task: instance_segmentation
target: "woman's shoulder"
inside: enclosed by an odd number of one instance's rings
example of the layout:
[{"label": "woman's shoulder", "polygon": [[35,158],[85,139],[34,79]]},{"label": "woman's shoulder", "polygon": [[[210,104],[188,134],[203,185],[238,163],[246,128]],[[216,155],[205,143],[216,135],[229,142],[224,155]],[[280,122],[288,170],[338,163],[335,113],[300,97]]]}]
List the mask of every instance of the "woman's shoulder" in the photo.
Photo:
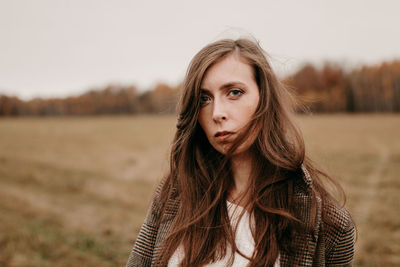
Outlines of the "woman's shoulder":
[{"label": "woman's shoulder", "polygon": [[346,264],[352,261],[354,254],[355,232],[355,225],[350,212],[346,209],[345,205],[329,195],[324,195],[320,192],[316,192],[313,185],[314,181],[310,174],[307,173],[304,175],[309,177],[305,179],[309,181],[309,185],[316,197],[320,211],[318,213],[320,229],[319,228],[320,238],[324,241],[326,260],[328,264]]},{"label": "woman's shoulder", "polygon": [[314,196],[319,204],[321,210],[322,220],[329,224],[333,227],[339,230],[345,230],[352,226],[353,224],[352,218],[349,212],[344,205],[340,203],[331,196],[325,195],[318,191],[315,187],[315,181],[316,177],[312,177],[312,176],[304,165],[301,170],[301,178],[297,184],[297,190],[295,189],[297,195],[310,198]]},{"label": "woman's shoulder", "polygon": [[345,265],[351,263],[354,255],[355,231],[355,225],[351,215],[344,205],[332,197],[316,191],[314,183],[314,179],[307,170],[303,166],[303,186],[300,195],[307,195],[306,199],[310,199],[314,196],[316,200],[317,225],[319,226],[317,232],[319,236],[318,239],[324,243],[325,255],[327,264],[338,265]]},{"label": "woman's shoulder", "polygon": [[354,228],[354,224],[351,216],[348,210],[341,204],[331,200],[327,201],[324,201],[322,207],[323,222],[330,227],[335,229],[338,231],[345,231],[351,228]]},{"label": "woman's shoulder", "polygon": [[327,232],[328,238],[335,239],[340,236],[347,233],[353,233],[355,226],[349,211],[345,207],[345,206],[334,199],[330,196],[324,195],[317,191],[314,184],[314,179],[304,166],[302,166],[301,179],[296,179],[294,191],[294,199],[296,204],[301,206],[298,210],[299,214],[304,216],[304,219],[313,219],[310,217],[310,210],[315,208],[316,221],[317,225],[320,225],[326,234]]},{"label": "woman's shoulder", "polygon": [[355,225],[349,212],[343,205],[329,201],[327,201],[323,206],[321,231],[325,245],[326,262],[333,265],[347,264],[352,262],[354,255],[354,248],[356,232]]}]

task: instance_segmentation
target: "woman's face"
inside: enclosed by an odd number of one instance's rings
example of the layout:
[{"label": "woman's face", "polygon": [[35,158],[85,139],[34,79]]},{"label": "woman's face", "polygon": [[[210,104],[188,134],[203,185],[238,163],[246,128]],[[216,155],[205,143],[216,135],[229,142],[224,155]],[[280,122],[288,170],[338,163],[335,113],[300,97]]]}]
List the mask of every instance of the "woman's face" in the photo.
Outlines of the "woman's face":
[{"label": "woman's face", "polygon": [[[198,119],[200,125],[204,131],[211,145],[222,154],[226,153],[239,133],[245,130],[247,125],[251,120],[256,110],[259,100],[259,89],[255,80],[252,67],[243,59],[237,54],[232,54],[211,66],[206,72],[201,84],[201,101],[202,105]],[[241,145],[232,154],[236,155],[247,151],[254,142],[257,135],[253,133],[243,141]]]}]

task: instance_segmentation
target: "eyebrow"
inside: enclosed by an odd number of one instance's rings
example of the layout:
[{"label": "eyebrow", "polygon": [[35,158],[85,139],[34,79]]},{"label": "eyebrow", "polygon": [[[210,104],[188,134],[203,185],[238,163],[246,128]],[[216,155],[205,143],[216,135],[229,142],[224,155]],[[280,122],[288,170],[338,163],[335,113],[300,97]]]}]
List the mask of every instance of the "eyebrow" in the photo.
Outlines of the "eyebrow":
[{"label": "eyebrow", "polygon": [[[219,87],[219,90],[222,90],[236,86],[240,85],[239,86],[245,87],[247,86],[243,83],[239,81],[234,81],[226,83]],[[210,90],[209,90],[205,88],[200,88],[201,91],[206,93],[210,93]]]}]

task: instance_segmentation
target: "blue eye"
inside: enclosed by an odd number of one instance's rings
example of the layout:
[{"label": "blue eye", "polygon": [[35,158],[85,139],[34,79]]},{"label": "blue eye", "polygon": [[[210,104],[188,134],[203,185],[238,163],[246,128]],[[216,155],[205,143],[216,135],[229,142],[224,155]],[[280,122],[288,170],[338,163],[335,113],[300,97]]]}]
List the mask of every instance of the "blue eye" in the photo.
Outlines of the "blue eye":
[{"label": "blue eye", "polygon": [[200,96],[200,103],[202,104],[206,104],[210,99],[210,97],[205,95],[201,95],[203,96]]},{"label": "blue eye", "polygon": [[229,91],[229,96],[236,97],[238,97],[243,94],[243,91],[242,90],[234,89]]}]

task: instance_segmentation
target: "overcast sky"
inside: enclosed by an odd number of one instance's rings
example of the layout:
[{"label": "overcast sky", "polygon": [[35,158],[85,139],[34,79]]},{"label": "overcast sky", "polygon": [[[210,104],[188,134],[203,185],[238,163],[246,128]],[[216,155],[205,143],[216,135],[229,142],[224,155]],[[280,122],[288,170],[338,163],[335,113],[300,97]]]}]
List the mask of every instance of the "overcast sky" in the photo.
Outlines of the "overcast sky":
[{"label": "overcast sky", "polygon": [[270,55],[273,66],[281,76],[291,72],[306,62],[319,63],[329,60],[352,66],[365,63],[372,64],[387,60],[400,59],[400,1],[394,0],[262,0],[258,1],[214,0],[191,1],[179,0],[155,1],[106,0],[0,0],[0,93],[17,96],[26,99],[39,96],[44,97],[64,96],[78,94],[93,88],[101,88],[109,84],[135,85],[144,91],[160,81],[175,85],[182,80],[188,63],[197,51],[210,42],[226,37],[236,38],[242,35],[253,35]]}]

